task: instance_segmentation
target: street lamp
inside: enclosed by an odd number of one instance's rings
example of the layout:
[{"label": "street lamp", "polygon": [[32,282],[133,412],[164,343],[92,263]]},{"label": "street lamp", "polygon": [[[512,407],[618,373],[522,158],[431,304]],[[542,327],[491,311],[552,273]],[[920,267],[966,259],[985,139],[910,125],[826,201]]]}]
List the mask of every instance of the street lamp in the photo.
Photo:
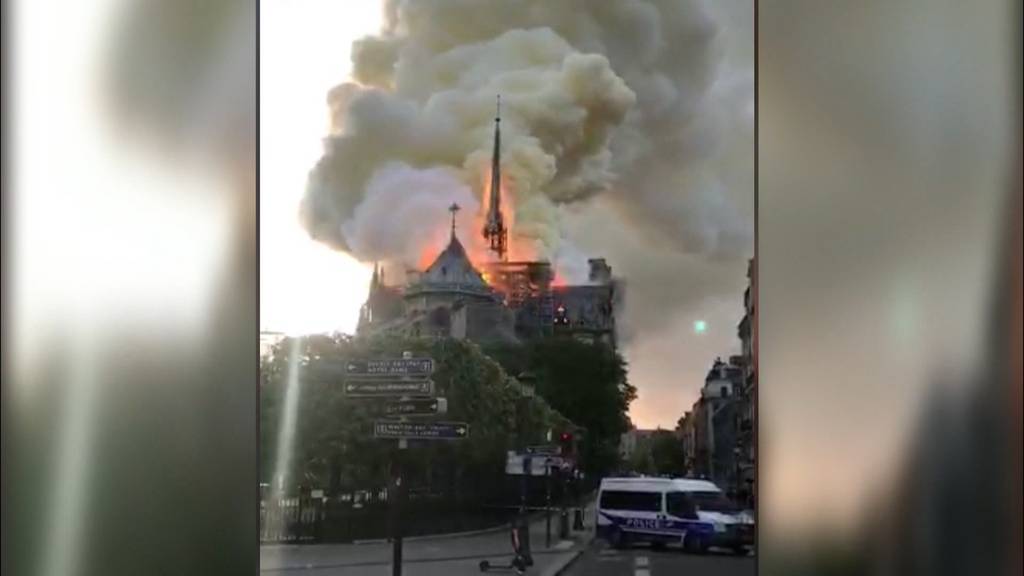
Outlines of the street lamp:
[{"label": "street lamp", "polygon": [[530,401],[535,395],[535,383],[536,379],[531,372],[522,372],[517,377],[520,387],[520,396],[518,406],[519,410],[517,426],[517,447],[521,452],[525,451],[526,443],[526,419],[527,411]]},{"label": "street lamp", "polygon": [[528,478],[532,468],[529,457],[526,456],[526,417],[530,401],[535,396],[535,376],[528,372],[522,372],[517,376],[520,386],[520,397],[518,402],[517,440],[518,453],[523,457],[523,472],[521,484],[520,506],[518,515],[516,532],[521,548],[521,552],[528,566],[533,564],[532,557],[530,550],[529,528],[526,511],[527,501]]},{"label": "street lamp", "polygon": [[740,459],[742,451],[739,445],[736,445],[733,450],[734,474],[732,485],[733,484],[734,497],[738,500],[740,499],[740,488],[741,466]]},{"label": "street lamp", "polygon": [[535,376],[529,372],[522,372],[517,377],[520,387],[520,397],[517,405],[518,409],[517,430],[517,448],[521,454],[525,452],[526,446],[528,441],[527,436],[527,418],[528,408],[531,400],[535,395]]}]

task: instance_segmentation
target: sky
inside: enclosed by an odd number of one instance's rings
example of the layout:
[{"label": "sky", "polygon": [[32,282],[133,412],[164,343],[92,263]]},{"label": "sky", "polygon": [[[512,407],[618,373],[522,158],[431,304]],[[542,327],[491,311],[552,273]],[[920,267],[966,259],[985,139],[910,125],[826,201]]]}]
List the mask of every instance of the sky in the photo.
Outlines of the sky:
[{"label": "sky", "polygon": [[[312,240],[299,222],[298,211],[310,170],[321,155],[321,140],[330,128],[326,97],[329,89],[349,79],[351,68],[350,51],[353,40],[379,32],[382,16],[378,2],[343,3],[329,0],[305,0],[298,2],[268,0],[261,3],[260,32],[260,288],[261,329],[295,335],[338,331],[354,333],[360,307],[366,296],[372,266]],[[639,391],[630,413],[635,426],[671,428],[692,403],[714,358],[739,352],[736,325],[742,315],[742,291],[745,286],[745,263],[740,262],[727,275],[735,277],[730,293],[696,297],[685,307],[675,309],[641,337],[627,339],[621,348],[631,369],[630,379]],[[706,281],[697,278],[680,282],[684,289],[694,289],[694,294],[707,292]],[[598,239],[585,247],[595,255],[606,255],[614,249]],[[663,278],[633,278],[633,294],[644,294],[637,283],[660,284]],[[700,276],[700,267],[670,272]],[[626,279],[628,296],[631,277]]]},{"label": "sky", "polygon": [[321,154],[321,140],[328,128],[327,90],[348,78],[350,70],[349,50],[353,39],[377,31],[381,22],[380,6],[372,2],[339,2],[335,0],[304,0],[297,2],[275,0],[261,2],[260,27],[260,272],[260,328],[294,335],[336,331],[353,332],[370,278],[372,268],[310,239],[298,220],[298,207],[309,171]]}]

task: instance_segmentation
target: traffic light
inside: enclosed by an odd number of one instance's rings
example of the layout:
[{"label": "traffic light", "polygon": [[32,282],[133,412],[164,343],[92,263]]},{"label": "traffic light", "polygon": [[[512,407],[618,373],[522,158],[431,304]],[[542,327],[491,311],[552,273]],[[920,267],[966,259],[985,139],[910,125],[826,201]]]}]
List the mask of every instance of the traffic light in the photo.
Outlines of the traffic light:
[{"label": "traffic light", "polygon": [[574,454],[574,437],[572,433],[567,431],[562,431],[559,436],[559,441],[560,451],[563,456],[568,456]]}]

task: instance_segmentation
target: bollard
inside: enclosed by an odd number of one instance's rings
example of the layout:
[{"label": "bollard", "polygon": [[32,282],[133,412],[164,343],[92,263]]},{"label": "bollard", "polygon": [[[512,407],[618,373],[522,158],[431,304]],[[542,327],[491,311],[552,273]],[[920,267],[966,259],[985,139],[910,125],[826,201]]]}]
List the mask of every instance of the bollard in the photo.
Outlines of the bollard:
[{"label": "bollard", "polygon": [[569,522],[569,515],[567,509],[561,509],[559,517],[559,537],[564,540],[569,538],[570,527]]},{"label": "bollard", "polygon": [[534,562],[532,556],[530,536],[529,525],[529,519],[525,516],[518,519],[517,524],[517,533],[516,537],[517,541],[514,546],[518,545],[518,554],[522,557],[525,562],[526,566],[532,566]]},{"label": "bollard", "polygon": [[583,514],[583,508],[576,508],[574,511],[574,524],[573,529],[576,531],[581,531],[585,530]]}]

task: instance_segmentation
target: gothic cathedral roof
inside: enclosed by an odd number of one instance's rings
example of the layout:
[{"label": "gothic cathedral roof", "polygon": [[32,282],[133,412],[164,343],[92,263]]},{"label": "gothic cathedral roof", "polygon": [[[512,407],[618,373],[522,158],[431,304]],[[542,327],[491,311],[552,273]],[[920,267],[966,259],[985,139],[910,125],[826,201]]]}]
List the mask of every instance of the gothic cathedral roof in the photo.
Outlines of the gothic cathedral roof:
[{"label": "gothic cathedral roof", "polygon": [[488,290],[488,286],[480,274],[473,266],[461,242],[453,234],[449,244],[419,278],[419,283],[425,287],[440,287],[446,285],[457,285],[459,289],[480,290]]}]

